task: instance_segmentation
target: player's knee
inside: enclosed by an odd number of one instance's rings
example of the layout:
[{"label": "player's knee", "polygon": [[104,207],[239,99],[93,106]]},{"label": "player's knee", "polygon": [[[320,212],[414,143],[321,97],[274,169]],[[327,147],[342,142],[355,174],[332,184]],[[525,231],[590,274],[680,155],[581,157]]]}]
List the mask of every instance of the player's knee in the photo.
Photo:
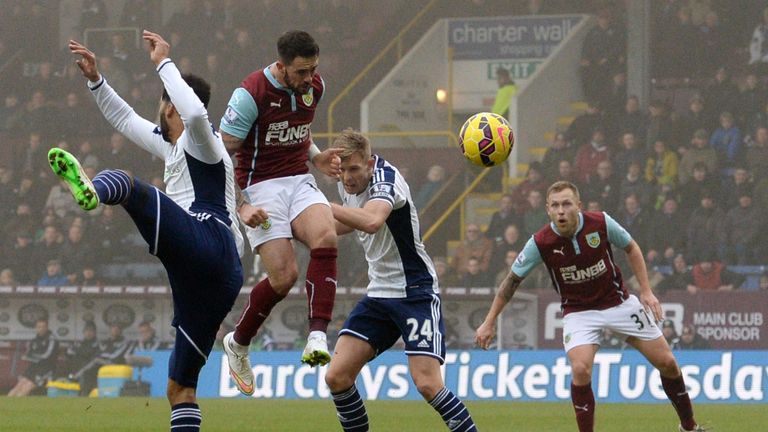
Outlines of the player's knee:
[{"label": "player's knee", "polygon": [[591,365],[585,362],[580,362],[576,361],[571,364],[572,369],[572,373],[574,380],[581,382],[587,382],[591,380],[592,369]]},{"label": "player's knee", "polygon": [[287,266],[280,271],[269,274],[269,278],[270,284],[277,293],[287,293],[296,282],[298,278],[298,270],[295,264],[292,266]]},{"label": "player's knee", "polygon": [[171,406],[181,403],[193,403],[196,401],[195,388],[185,387],[169,379],[167,387],[166,396]]},{"label": "player's knee", "polygon": [[349,374],[339,371],[335,369],[329,368],[325,376],[325,381],[327,385],[331,392],[336,393],[346,390],[352,387],[354,383],[354,377],[350,377]]},{"label": "player's knee", "polygon": [[417,389],[424,399],[428,401],[431,401],[443,387],[442,383],[438,382],[434,380],[426,379],[419,379],[414,376],[414,380]]},{"label": "player's knee", "polygon": [[662,376],[669,377],[675,377],[679,375],[679,368],[674,356],[671,352],[667,355],[666,355],[658,361],[656,362],[656,366]]}]

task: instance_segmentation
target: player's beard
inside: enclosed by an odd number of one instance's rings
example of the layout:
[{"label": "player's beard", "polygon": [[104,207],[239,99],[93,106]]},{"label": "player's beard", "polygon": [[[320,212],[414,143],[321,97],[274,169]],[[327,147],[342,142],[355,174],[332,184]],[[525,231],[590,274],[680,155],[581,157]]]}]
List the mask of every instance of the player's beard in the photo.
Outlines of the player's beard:
[{"label": "player's beard", "polygon": [[[293,91],[300,94],[307,94],[309,90],[310,86],[306,84],[305,90],[302,91],[302,88],[294,84],[291,80],[287,71],[287,69],[283,69],[283,79],[287,87]],[[305,86],[303,83],[301,86]]]},{"label": "player's beard", "polygon": [[171,140],[169,134],[169,126],[165,117],[165,115],[161,114],[160,117],[160,125],[161,135],[165,141],[171,143]]}]

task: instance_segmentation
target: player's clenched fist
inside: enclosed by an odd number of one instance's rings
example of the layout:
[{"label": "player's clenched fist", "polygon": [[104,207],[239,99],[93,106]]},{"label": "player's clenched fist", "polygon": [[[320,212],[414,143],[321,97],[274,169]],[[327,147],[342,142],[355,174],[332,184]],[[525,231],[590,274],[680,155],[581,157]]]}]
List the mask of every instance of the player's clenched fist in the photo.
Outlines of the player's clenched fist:
[{"label": "player's clenched fist", "polygon": [[266,211],[262,208],[258,208],[246,203],[238,209],[238,214],[242,222],[246,225],[250,227],[255,228],[263,224],[267,221],[269,217]]},{"label": "player's clenched fist", "polygon": [[476,332],[475,338],[475,342],[477,346],[485,350],[487,350],[490,346],[495,334],[495,324],[484,321],[478,328]]}]

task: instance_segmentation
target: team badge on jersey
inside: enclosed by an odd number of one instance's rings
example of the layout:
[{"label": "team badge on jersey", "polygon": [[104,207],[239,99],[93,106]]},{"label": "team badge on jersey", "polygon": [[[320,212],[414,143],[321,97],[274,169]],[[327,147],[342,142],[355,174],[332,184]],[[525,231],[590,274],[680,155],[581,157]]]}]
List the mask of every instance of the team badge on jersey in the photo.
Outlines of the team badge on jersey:
[{"label": "team badge on jersey", "polygon": [[600,237],[598,232],[594,232],[586,235],[586,241],[589,246],[593,248],[597,248],[600,244]]},{"label": "team badge on jersey", "polygon": [[310,88],[309,92],[303,95],[302,96],[302,100],[306,106],[311,106],[313,102],[313,90],[314,89]]},{"label": "team badge on jersey", "polygon": [[260,224],[260,228],[265,231],[269,230],[271,228],[272,222],[271,224],[271,219],[267,219],[262,223]]}]

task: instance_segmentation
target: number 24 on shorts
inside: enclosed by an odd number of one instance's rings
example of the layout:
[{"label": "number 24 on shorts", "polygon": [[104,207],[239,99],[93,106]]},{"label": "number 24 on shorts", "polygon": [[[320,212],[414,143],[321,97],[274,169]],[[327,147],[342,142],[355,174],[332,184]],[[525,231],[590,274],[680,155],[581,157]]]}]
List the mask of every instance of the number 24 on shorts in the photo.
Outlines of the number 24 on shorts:
[{"label": "number 24 on shorts", "polygon": [[432,320],[428,319],[424,320],[420,327],[417,318],[407,318],[406,323],[410,328],[408,339],[410,341],[415,341],[419,339],[419,334],[424,337],[431,342],[433,335],[432,324]]}]

